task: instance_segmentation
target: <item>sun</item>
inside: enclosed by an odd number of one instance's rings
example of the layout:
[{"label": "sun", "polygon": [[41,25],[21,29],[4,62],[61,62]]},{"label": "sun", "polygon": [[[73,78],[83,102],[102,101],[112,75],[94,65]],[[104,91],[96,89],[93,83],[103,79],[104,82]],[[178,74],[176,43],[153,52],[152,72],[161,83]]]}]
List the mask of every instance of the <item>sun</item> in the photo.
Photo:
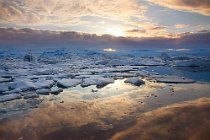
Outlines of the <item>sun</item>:
[{"label": "sun", "polygon": [[113,28],[107,28],[106,31],[107,34],[111,34],[111,35],[119,37],[117,36],[123,36],[124,33],[123,32],[120,28],[116,27],[111,27]]}]

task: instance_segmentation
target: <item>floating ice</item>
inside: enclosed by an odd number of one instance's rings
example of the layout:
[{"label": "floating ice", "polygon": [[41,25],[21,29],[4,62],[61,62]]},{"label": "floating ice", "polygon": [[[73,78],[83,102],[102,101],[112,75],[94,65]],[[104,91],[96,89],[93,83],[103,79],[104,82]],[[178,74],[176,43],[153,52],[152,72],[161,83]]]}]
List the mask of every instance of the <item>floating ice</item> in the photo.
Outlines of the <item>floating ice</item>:
[{"label": "floating ice", "polygon": [[80,79],[62,79],[57,81],[58,86],[64,87],[67,88],[76,86],[82,82],[82,80]]},{"label": "floating ice", "polygon": [[18,99],[22,98],[21,97],[21,95],[17,94],[10,94],[6,95],[0,96],[0,102],[4,102],[13,100]]},{"label": "floating ice", "polygon": [[132,77],[134,78],[130,78],[124,81],[125,83],[129,83],[135,85],[135,86],[139,86],[143,84],[144,84],[146,83],[142,80],[136,77]]}]

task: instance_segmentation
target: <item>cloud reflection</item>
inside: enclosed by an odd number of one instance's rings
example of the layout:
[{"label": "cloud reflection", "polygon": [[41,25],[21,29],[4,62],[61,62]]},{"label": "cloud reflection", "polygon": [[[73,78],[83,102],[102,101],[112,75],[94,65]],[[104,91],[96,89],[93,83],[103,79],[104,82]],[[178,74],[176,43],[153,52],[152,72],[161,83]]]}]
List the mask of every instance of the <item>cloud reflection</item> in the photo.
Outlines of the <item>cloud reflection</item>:
[{"label": "cloud reflection", "polygon": [[180,139],[197,140],[201,140],[208,139],[210,135],[209,136],[210,126],[210,111],[209,113],[210,105],[210,98],[203,98],[196,100],[178,104],[158,109],[154,111],[149,112],[139,116],[137,123],[132,127],[128,129],[118,133],[109,140],[124,140],[128,139],[137,140],[141,139],[142,140],[156,140],[163,139],[161,140],[174,139]]}]

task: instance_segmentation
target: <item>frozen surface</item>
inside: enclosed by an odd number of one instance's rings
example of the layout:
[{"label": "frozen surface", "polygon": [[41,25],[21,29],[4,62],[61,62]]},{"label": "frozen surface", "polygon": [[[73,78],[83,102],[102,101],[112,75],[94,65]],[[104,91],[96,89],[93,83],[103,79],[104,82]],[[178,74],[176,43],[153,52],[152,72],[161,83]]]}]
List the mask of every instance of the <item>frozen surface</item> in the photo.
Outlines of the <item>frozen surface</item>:
[{"label": "frozen surface", "polygon": [[[9,51],[0,54],[0,100],[5,95],[15,94],[20,95],[24,98],[32,98],[37,96],[36,93],[41,95],[58,94],[62,92],[64,88],[72,88],[78,85],[82,87],[96,86],[98,88],[103,88],[110,84],[115,82],[115,80],[127,78],[125,82],[135,86],[139,86],[145,82],[140,79],[146,79],[163,83],[192,83],[203,79],[208,82],[210,81],[209,73],[210,69],[210,58],[206,55],[199,55],[192,51],[187,54],[175,50],[153,51],[139,51],[141,50],[131,51],[131,54],[120,53],[107,53],[99,51],[79,50],[69,50],[61,49],[63,50],[41,51],[35,54],[31,53],[30,60],[26,60],[27,52],[22,52],[22,55],[13,52],[14,55],[10,55]],[[202,78],[196,78],[196,76],[200,76]]]},{"label": "frozen surface", "polygon": [[[82,51],[71,51],[65,50],[47,51],[34,53],[28,58],[27,52],[21,52],[22,54],[18,54],[8,55],[9,52],[0,54],[0,121],[2,120],[0,131],[7,134],[15,132],[18,135],[13,139],[29,139],[44,134],[39,129],[45,127],[47,136],[51,135],[51,131],[60,134],[59,138],[52,134],[52,139],[69,139],[64,136],[71,134],[76,137],[70,137],[70,139],[94,139],[92,136],[98,134],[103,137],[95,139],[109,139],[108,137],[104,137],[121,128],[129,127],[129,124],[135,124],[137,115],[141,118],[143,112],[150,111],[157,108],[184,101],[197,99],[204,97],[210,97],[209,91],[210,73],[210,58],[208,52],[204,55],[194,52],[181,52],[177,50],[152,51],[140,50],[132,51],[132,54],[112,53],[105,53],[101,51],[90,51],[86,50]],[[19,118],[18,113],[24,117],[26,117],[26,121],[22,121],[18,119],[10,120],[8,118]],[[7,118],[10,125],[5,128],[6,123],[3,118]],[[179,116],[176,112],[175,115],[167,118],[173,118]],[[164,122],[157,117],[157,123]],[[12,127],[18,124],[17,130]],[[30,128],[22,123],[30,124]],[[192,113],[191,118],[198,114]],[[152,122],[151,128],[155,128]],[[19,130],[25,133],[19,133]],[[21,130],[30,130],[26,132]],[[90,133],[90,136],[85,135]]]}]

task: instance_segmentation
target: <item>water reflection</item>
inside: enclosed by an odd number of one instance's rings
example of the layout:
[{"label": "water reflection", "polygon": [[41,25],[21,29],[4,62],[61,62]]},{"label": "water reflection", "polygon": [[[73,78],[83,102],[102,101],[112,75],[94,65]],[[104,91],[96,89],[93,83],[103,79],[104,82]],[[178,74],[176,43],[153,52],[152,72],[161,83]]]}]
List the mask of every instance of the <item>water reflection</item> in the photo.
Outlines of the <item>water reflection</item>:
[{"label": "water reflection", "polygon": [[69,93],[73,94],[77,94],[81,96],[78,96],[83,99],[88,100],[96,98],[101,98],[114,96],[122,94],[125,94],[126,92],[135,90],[141,88],[139,87],[133,86],[129,84],[124,83],[124,79],[120,79],[122,80],[115,80],[115,82],[104,87],[99,89],[95,87],[97,86],[91,86],[83,88],[80,86],[78,86],[74,88],[64,91],[64,93],[60,95],[63,96],[64,96]]},{"label": "water reflection", "polygon": [[[197,101],[180,104],[148,113],[144,113],[163,106],[169,105],[173,103],[209,96],[208,92],[210,89],[208,84],[201,84],[197,83],[191,84],[168,85],[146,81],[145,85],[141,87],[136,87],[129,84],[125,84],[123,80],[116,80],[115,82],[101,89],[97,89],[94,85],[86,88],[82,88],[78,86],[74,88],[65,90],[61,94],[54,96],[46,96],[41,107],[32,110],[26,114],[5,119],[0,121],[0,139],[4,140],[25,139],[42,139],[78,139],[108,139],[112,137],[114,139],[125,139],[129,138],[138,139],[140,133],[143,140],[144,139],[155,138],[156,135],[159,138],[173,138],[173,135],[166,133],[166,130],[172,131],[174,127],[173,123],[183,122],[193,114],[203,114],[204,120],[209,117],[206,109],[210,104],[210,99],[202,99]],[[193,117],[189,124],[193,123],[197,124],[197,117]],[[172,97],[171,93],[171,88],[175,89]],[[160,129],[163,126],[168,129]],[[92,90],[99,90],[96,92],[92,92]],[[196,108],[194,112],[192,108]],[[178,119],[176,120],[170,119],[172,118]],[[168,124],[169,121],[173,122]],[[202,116],[198,116],[200,119]],[[192,127],[196,127],[193,124]]]},{"label": "water reflection", "polygon": [[129,139],[136,140],[160,140],[158,139],[165,140],[171,139],[188,140],[202,140],[209,139],[210,135],[210,98],[204,98],[197,100],[174,105],[163,108],[150,112],[144,114],[138,117],[136,125],[128,129],[118,133],[113,136],[110,140],[125,140]]}]

